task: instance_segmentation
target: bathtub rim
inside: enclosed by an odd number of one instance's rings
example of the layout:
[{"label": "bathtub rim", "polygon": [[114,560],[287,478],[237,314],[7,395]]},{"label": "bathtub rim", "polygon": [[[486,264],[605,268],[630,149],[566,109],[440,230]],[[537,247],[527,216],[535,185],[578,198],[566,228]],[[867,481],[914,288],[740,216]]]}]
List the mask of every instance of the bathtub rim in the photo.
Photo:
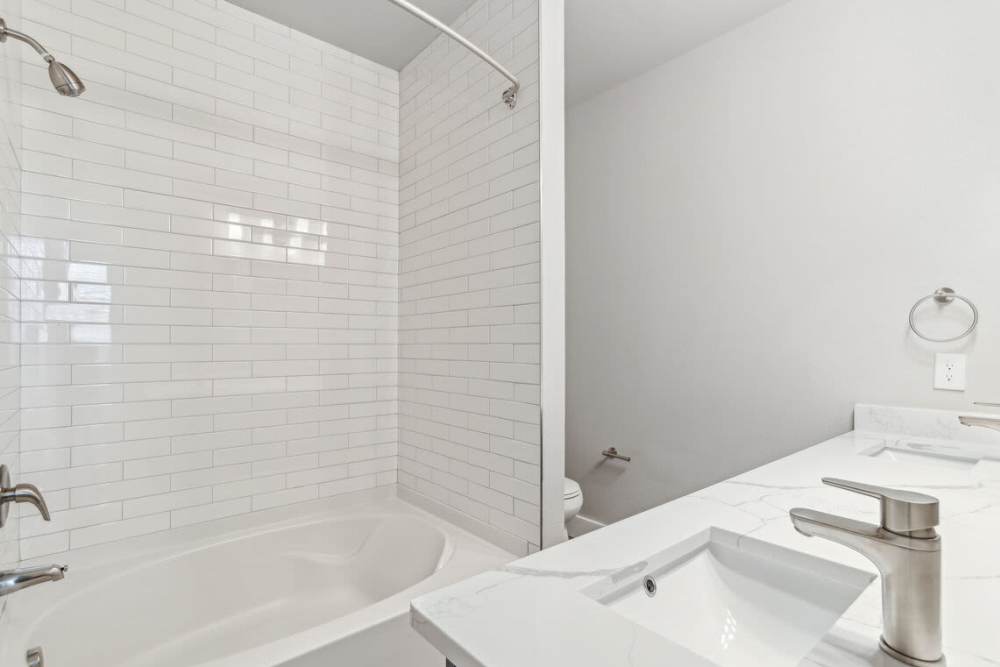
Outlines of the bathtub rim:
[{"label": "bathtub rim", "polygon": [[403,499],[391,487],[366,490],[340,496],[225,518],[61,553],[24,562],[64,562],[72,566],[68,576],[88,579],[67,596],[56,585],[41,587],[11,600],[5,613],[4,626],[7,649],[0,651],[0,664],[21,665],[31,636],[54,608],[92,590],[115,576],[190,553],[250,536],[320,523],[363,518],[409,515],[444,534],[444,545],[434,571],[427,577],[371,605],[280,639],[220,658],[189,665],[196,667],[275,667],[408,612],[411,599],[469,576],[511,562],[516,556]]}]

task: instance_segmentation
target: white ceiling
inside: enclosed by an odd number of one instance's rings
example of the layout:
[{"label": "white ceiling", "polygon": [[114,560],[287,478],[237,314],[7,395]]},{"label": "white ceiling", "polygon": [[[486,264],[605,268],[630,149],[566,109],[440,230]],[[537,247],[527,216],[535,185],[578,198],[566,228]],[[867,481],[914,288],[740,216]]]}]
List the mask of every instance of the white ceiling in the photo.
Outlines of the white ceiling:
[{"label": "white ceiling", "polygon": [[571,106],[613,87],[719,36],[789,1],[785,0],[566,0],[566,74],[567,104]]},{"label": "white ceiling", "polygon": [[[566,73],[567,103],[572,106],[692,49],[765,13],[790,0],[566,0]],[[440,33],[386,0],[230,0],[238,5],[397,70],[403,67]],[[477,0],[415,0],[415,4],[448,24]]]},{"label": "white ceiling", "polygon": [[[441,33],[386,0],[229,0],[237,5],[379,63],[398,70],[408,63]],[[413,3],[449,24],[476,0],[417,0]]]}]

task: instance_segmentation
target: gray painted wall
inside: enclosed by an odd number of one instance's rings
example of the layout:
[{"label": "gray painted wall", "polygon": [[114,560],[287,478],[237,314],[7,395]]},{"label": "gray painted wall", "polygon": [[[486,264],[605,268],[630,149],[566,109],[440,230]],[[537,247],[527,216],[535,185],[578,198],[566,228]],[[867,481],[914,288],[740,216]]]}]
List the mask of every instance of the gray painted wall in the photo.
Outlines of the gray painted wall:
[{"label": "gray painted wall", "polygon": [[[584,487],[584,515],[614,521],[851,429],[852,406],[857,401],[953,408],[978,400],[1000,400],[1000,349],[990,343],[998,333],[1000,173],[1000,99],[998,82],[1000,3],[984,0],[943,3],[932,0],[797,0],[727,35],[571,110],[568,119],[567,470]],[[946,283],[975,299],[984,313],[977,337],[959,345],[923,345],[907,332],[907,312],[915,300]],[[934,351],[963,351],[969,354],[969,390],[963,394],[932,390]],[[932,330],[960,327],[968,312],[956,307],[920,316]],[[604,463],[599,451],[612,443],[635,458],[631,465]]]}]

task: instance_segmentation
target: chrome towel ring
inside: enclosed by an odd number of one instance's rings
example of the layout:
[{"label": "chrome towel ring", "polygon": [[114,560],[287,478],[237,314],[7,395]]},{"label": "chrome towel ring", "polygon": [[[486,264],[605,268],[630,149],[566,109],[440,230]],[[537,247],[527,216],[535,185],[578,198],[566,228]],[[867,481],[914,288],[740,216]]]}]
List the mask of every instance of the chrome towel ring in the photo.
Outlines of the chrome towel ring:
[{"label": "chrome towel ring", "polygon": [[[932,294],[919,299],[912,307],[909,314],[909,325],[914,334],[923,339],[930,342],[941,343],[953,342],[969,336],[978,327],[979,317],[979,310],[970,299],[956,293],[952,288],[943,287],[938,289]],[[951,304],[957,299],[967,304],[973,313],[973,320],[969,327],[957,336],[945,338],[936,338],[928,336],[919,330],[915,322],[915,314],[918,308],[925,302],[932,299],[941,304]]]}]

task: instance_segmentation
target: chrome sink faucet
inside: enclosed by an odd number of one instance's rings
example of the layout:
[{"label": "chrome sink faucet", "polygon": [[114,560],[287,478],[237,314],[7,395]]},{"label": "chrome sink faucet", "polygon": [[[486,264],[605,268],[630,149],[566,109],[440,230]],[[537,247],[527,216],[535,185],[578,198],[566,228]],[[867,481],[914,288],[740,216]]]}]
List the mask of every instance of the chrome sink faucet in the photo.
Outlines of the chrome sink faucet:
[{"label": "chrome sink faucet", "polygon": [[939,524],[939,500],[929,495],[831,478],[822,478],[825,484],[878,499],[881,506],[881,522],[878,526],[805,508],[793,508],[790,513],[793,526],[803,535],[821,537],[853,549],[872,561],[880,573],[882,582],[883,628],[880,647],[884,652],[903,663],[920,667],[943,664],[941,616],[941,540],[934,528]]},{"label": "chrome sink faucet", "polygon": [[980,427],[1000,431],[1000,418],[995,418],[971,416],[962,415],[958,417],[961,424],[968,427]]}]

